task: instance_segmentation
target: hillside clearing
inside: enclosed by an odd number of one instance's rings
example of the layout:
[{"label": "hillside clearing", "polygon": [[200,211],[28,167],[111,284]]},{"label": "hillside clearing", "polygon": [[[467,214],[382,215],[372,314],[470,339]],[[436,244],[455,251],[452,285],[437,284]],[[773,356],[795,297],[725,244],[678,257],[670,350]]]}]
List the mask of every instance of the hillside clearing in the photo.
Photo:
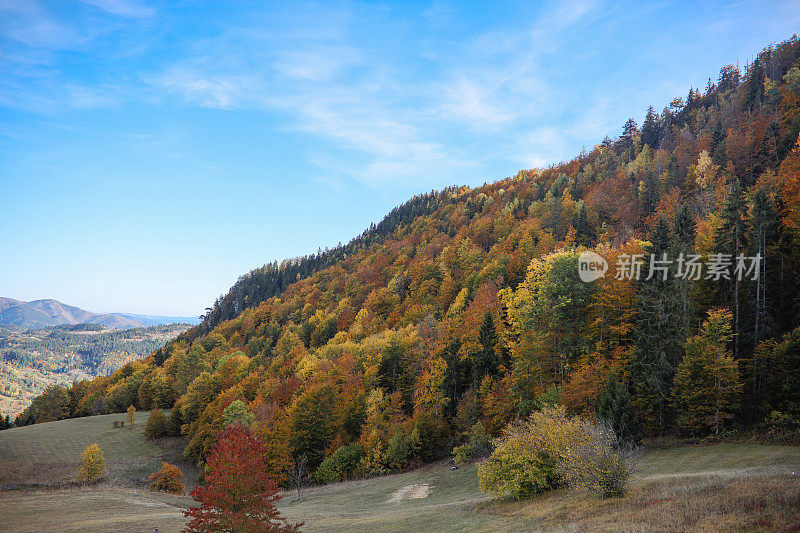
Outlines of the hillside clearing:
[{"label": "hillside clearing", "polygon": [[106,480],[116,485],[129,486],[142,486],[148,475],[160,467],[162,461],[181,462],[181,467],[191,483],[196,477],[192,465],[184,465],[180,454],[183,443],[181,439],[160,439],[157,444],[144,438],[144,429],[149,412],[141,411],[136,413],[136,425],[122,428],[113,428],[113,422],[126,420],[126,414],[113,414],[87,417],[9,429],[0,432],[0,485],[8,483],[25,483],[48,484],[74,481],[81,452],[90,444],[97,443],[103,451],[107,463]]}]

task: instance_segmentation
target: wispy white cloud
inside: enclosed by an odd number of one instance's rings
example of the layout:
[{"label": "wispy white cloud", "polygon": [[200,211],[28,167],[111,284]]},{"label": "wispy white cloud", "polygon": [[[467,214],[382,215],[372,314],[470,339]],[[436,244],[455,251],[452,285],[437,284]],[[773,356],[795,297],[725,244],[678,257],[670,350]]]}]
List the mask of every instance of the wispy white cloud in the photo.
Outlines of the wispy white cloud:
[{"label": "wispy white cloud", "polygon": [[199,72],[179,67],[175,67],[157,76],[150,78],[150,83],[154,86],[167,91],[178,93],[187,101],[203,107],[225,109],[244,106],[247,99],[252,96],[256,81],[252,76],[238,75],[228,75]]},{"label": "wispy white cloud", "polygon": [[[315,19],[315,32],[305,32],[303,24],[280,28],[230,27],[216,37],[194,43],[189,55],[159,74],[146,78],[155,88],[200,106],[231,109],[259,108],[283,112],[288,119],[288,128],[310,133],[353,153],[354,157],[314,157],[322,172],[372,183],[388,180],[429,180],[432,175],[456,181],[463,171],[480,172],[481,162],[473,143],[497,142],[504,130],[525,127],[546,111],[552,93],[538,60],[559,50],[559,32],[584,19],[594,9],[591,2],[576,2],[569,7],[548,9],[516,32],[492,30],[456,44],[454,48],[395,64],[393,50],[376,50],[360,33],[373,22],[344,9],[325,8],[325,16],[315,16],[304,7],[306,20]],[[553,158],[553,148],[564,146],[554,141],[544,144],[537,161]],[[449,10],[442,2],[421,15],[424,20]],[[402,28],[389,25],[383,31],[402,33]],[[468,138],[466,143],[454,142],[452,136]],[[414,61],[428,61],[423,68]]]},{"label": "wispy white cloud", "polygon": [[[127,101],[143,99],[164,104],[175,96],[188,105],[219,109],[246,109],[276,111],[286,116],[285,128],[315,135],[351,155],[316,158],[321,173],[373,183],[395,180],[429,181],[431,176],[456,181],[463,171],[480,173],[482,164],[475,143],[497,143],[499,138],[536,120],[551,97],[551,89],[539,64],[542,57],[559,49],[559,32],[582,20],[592,9],[588,2],[578,2],[565,8],[555,4],[515,31],[493,28],[440,50],[402,39],[408,22],[391,20],[382,10],[360,6],[338,7],[311,5],[271,13],[270,19],[259,18],[223,27],[217,35],[199,36],[183,44],[159,71],[140,71],[132,79],[99,83],[95,86],[62,78],[60,74],[32,63],[21,76],[40,77],[44,86],[35,97],[14,104],[13,89],[0,94],[0,103],[31,108],[44,112],[63,105],[79,110],[118,106]],[[22,8],[0,0],[0,9],[13,10],[13,24],[0,28],[4,35],[28,46],[54,49],[76,46],[91,38],[60,22],[35,1]],[[132,0],[81,0],[85,5],[114,17],[131,18],[153,17],[155,10],[143,2]],[[441,1],[419,15],[420,24],[444,24],[454,13],[451,5]],[[392,33],[401,37],[399,46],[419,46],[419,56],[414,59],[414,50],[396,50],[386,46]],[[554,141],[537,147],[538,158],[552,158]],[[513,145],[523,144],[524,153],[532,150],[521,131]],[[370,26],[381,27],[386,34],[368,34]],[[30,49],[24,57],[36,61]],[[19,70],[24,62],[13,62]]]},{"label": "wispy white cloud", "polygon": [[497,101],[501,98],[497,95],[499,83],[488,83],[458,75],[456,77],[442,84],[444,100],[440,104],[439,108],[444,114],[477,128],[487,128],[507,122],[513,119],[518,115],[505,104]]},{"label": "wispy white cloud", "polygon": [[31,48],[63,48],[74,44],[82,39],[81,35],[74,29],[57,21],[46,12],[38,2],[32,1],[28,2],[11,0],[1,0],[0,5],[0,35],[4,38]]},{"label": "wispy white cloud", "polygon": [[[618,31],[636,27],[637,18],[665,7],[662,3],[635,10],[623,10],[600,0],[571,0],[508,8],[519,16],[463,28],[462,10],[453,2],[438,0],[422,11],[397,4],[272,4],[265,8],[238,8],[235,15],[187,29],[174,12],[163,17],[143,0],[82,0],[89,21],[101,21],[89,30],[58,17],[50,4],[0,0],[0,37],[13,45],[0,48],[0,64],[6,73],[0,79],[0,105],[46,112],[61,108],[95,109],[137,102],[166,107],[176,105],[227,110],[247,110],[270,117],[270,127],[308,135],[320,141],[306,149],[306,158],[319,168],[321,180],[352,179],[368,183],[436,183],[494,177],[486,170],[548,164],[576,154],[576,144],[593,144],[615,130],[633,110],[623,95],[632,92],[612,79],[617,66],[607,61],[608,50],[623,61],[637,52],[616,50]],[[106,64],[89,78],[72,79],[53,58],[59,50],[105,56]],[[114,28],[144,35],[119,41]],[[681,82],[666,79],[658,89],[664,93]],[[592,69],[594,80],[575,69]],[[666,64],[669,52],[664,50],[658,60]],[[636,82],[632,66],[623,72]],[[180,25],[179,40],[171,35]],[[158,3],[159,13],[170,7]]]},{"label": "wispy white cloud", "polygon": [[[127,80],[113,79],[116,60],[126,55],[133,58],[147,47],[126,24],[128,18],[153,15],[155,11],[141,3],[133,1],[95,0],[69,5],[69,13],[76,12],[82,16],[64,17],[63,5],[32,0],[0,0],[0,106],[46,114],[58,114],[70,111],[116,107],[126,100],[145,94],[138,88],[131,87]],[[109,68],[97,69],[99,76],[84,76],[84,71],[104,62]]]},{"label": "wispy white cloud", "polygon": [[111,87],[89,87],[74,85],[66,85],[68,96],[67,103],[77,109],[103,109],[111,107],[115,107],[121,104],[120,92],[117,88]]},{"label": "wispy white cloud", "polygon": [[277,72],[289,78],[317,82],[327,81],[339,75],[349,68],[363,63],[364,59],[363,54],[354,47],[344,46],[329,46],[302,50],[285,50],[278,52],[277,57],[273,65]]},{"label": "wispy white cloud", "polygon": [[154,16],[156,12],[154,8],[134,0],[78,0],[81,2],[98,8],[109,13],[125,17],[130,17],[134,18]]}]

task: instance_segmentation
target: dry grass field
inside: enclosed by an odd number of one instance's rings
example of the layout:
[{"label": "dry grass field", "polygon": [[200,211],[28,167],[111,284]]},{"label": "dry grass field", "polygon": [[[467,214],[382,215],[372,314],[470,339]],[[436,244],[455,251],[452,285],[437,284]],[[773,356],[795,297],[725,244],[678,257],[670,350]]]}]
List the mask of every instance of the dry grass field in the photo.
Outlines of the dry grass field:
[{"label": "dry grass field", "polygon": [[0,531],[13,532],[145,532],[152,533],[157,527],[160,533],[177,533],[184,527],[183,509],[192,504],[193,500],[186,496],[175,496],[102,484],[86,489],[78,488],[59,490],[19,491],[0,493]]},{"label": "dry grass field", "polygon": [[[523,501],[492,500],[478,490],[475,466],[451,470],[444,461],[403,474],[305,489],[300,500],[290,491],[278,506],[292,521],[305,521],[307,531],[799,531],[800,523],[800,447],[747,444],[721,444],[710,446],[659,448],[645,453],[630,491],[624,498],[603,500],[562,490]],[[13,490],[0,492],[0,530],[15,532],[42,531],[152,531],[156,526],[161,533],[178,532],[184,525],[181,510],[193,503],[190,497],[148,493],[143,479],[179,447],[146,442],[141,433],[147,413],[138,413],[140,423],[133,429],[114,430],[111,423],[123,415],[110,415],[52,423],[0,432],[0,483],[33,479],[54,481],[72,479],[78,455],[87,443],[98,442],[110,463],[105,481],[87,488]]]}]

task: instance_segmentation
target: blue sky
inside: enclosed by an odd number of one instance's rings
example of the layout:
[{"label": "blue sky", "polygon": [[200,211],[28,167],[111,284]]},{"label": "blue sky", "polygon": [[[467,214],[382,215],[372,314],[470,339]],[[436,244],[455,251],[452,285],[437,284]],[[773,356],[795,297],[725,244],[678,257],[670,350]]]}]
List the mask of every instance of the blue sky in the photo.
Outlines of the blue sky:
[{"label": "blue sky", "polygon": [[304,254],[346,241],[414,194],[453,184],[477,185],[570,157],[618,132],[629,115],[640,123],[648,104],[660,108],[717,75],[721,65],[746,62],[766,44],[787,38],[800,27],[800,5],[796,2],[608,2],[586,0],[534,3],[409,2],[323,3],[113,0],[58,1],[0,0],[0,295],[21,299],[55,298],[90,310],[196,315],[245,272],[268,261]]}]

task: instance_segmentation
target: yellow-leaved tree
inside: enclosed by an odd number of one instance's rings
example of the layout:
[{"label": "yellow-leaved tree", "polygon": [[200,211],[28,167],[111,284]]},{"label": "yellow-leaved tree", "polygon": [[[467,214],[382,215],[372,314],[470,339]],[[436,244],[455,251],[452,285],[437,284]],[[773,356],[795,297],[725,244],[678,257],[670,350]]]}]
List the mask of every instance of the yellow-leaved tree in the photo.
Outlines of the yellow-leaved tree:
[{"label": "yellow-leaved tree", "polygon": [[131,426],[135,424],[136,416],[136,410],[134,406],[132,405],[131,404],[127,410],[127,420],[128,422]]},{"label": "yellow-leaved tree", "polygon": [[97,443],[93,443],[85,448],[81,455],[81,464],[77,476],[77,481],[91,482],[101,477],[105,471],[106,463],[104,457],[103,452]]}]

